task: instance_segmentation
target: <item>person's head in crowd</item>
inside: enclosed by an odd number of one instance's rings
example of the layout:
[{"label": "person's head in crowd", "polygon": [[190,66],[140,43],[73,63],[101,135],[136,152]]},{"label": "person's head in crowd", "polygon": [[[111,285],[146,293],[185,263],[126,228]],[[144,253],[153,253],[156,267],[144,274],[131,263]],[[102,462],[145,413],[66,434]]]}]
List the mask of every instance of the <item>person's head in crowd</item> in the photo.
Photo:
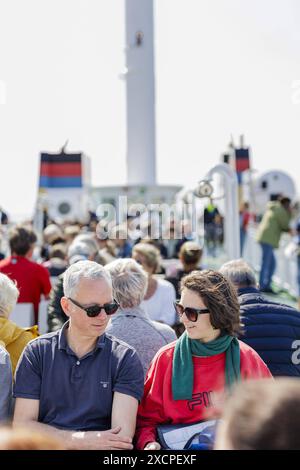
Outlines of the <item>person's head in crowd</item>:
[{"label": "person's head in crowd", "polygon": [[150,275],[157,273],[160,269],[161,258],[159,250],[151,244],[142,242],[134,245],[132,253],[132,258],[140,264],[141,264],[145,271]]},{"label": "person's head in crowd", "polygon": [[191,271],[194,269],[198,268],[202,255],[202,250],[200,246],[195,242],[191,241],[187,241],[181,245],[179,253],[179,258],[183,265],[185,271]]},{"label": "person's head in crowd", "polygon": [[64,273],[63,286],[64,295],[61,299],[61,305],[64,312],[70,319],[70,329],[83,336],[93,338],[101,336],[104,332],[111,314],[116,313],[118,305],[113,298],[111,277],[107,271],[100,265],[93,261],[78,261],[70,266]]},{"label": "person's head in crowd", "polygon": [[[15,308],[19,295],[19,291],[14,281],[4,274],[0,272],[0,345],[3,345],[9,354],[12,370],[12,374],[14,375],[19,359],[24,349],[28,342],[34,339],[39,335],[37,326],[22,328],[10,319],[11,314]],[[1,370],[0,372],[0,390],[1,388]],[[1,407],[1,396],[0,398],[0,409]]]},{"label": "person's head in crowd", "polygon": [[[204,270],[202,271],[194,271],[181,279],[181,298],[177,305],[177,313],[179,315],[188,335],[192,339],[197,339],[203,342],[211,341],[219,337],[221,333],[236,337],[240,330],[240,310],[236,292],[232,284],[220,273],[212,270]],[[207,311],[198,315],[195,309]],[[189,307],[189,310],[184,310]]]},{"label": "person's head in crowd", "polygon": [[44,230],[43,233],[43,237],[46,244],[51,245],[58,243],[64,242],[64,237],[63,233],[61,229],[58,225],[51,223],[53,224],[49,224]]},{"label": "person's head in crowd", "polygon": [[82,243],[86,245],[89,253],[89,255],[88,259],[91,260],[95,260],[96,257],[98,252],[98,246],[93,234],[87,233],[85,234],[81,234],[77,236],[74,240],[72,244],[76,245],[78,243]]},{"label": "person's head in crowd", "polygon": [[31,258],[33,253],[34,247],[37,240],[37,236],[33,230],[30,226],[17,225],[11,229],[9,233],[9,242],[11,254],[17,256],[21,256]]},{"label": "person's head in crowd", "polygon": [[[141,239],[140,243],[149,244],[153,246],[158,249],[161,257],[162,258],[164,258],[166,254],[165,251],[165,247],[162,241],[162,239],[157,239],[147,238],[142,240]],[[163,268],[161,264],[158,272],[161,274],[163,270]]]},{"label": "person's head in crowd", "polygon": [[241,203],[240,208],[240,212],[244,212],[248,211],[250,207],[249,202],[245,201]]},{"label": "person's head in crowd", "polygon": [[49,254],[49,259],[54,259],[52,258],[59,259],[65,261],[67,256],[67,254],[66,245],[62,243],[58,243],[58,244],[53,245],[50,247]]},{"label": "person's head in crowd", "polygon": [[291,450],[300,449],[300,382],[298,378],[278,378],[275,382],[272,378],[256,381],[246,381],[239,384],[234,390],[225,404],[222,418],[217,432],[215,450]]},{"label": "person's head in crowd", "polygon": [[111,240],[112,239],[118,249],[123,248],[126,243],[128,243],[128,234],[126,226],[119,225],[112,228],[109,235]]},{"label": "person's head in crowd", "polygon": [[68,251],[68,260],[70,265],[75,263],[79,261],[93,260],[94,255],[93,251],[90,250],[88,245],[82,242],[79,242],[75,241],[69,246]]},{"label": "person's head in crowd", "polygon": [[[116,247],[114,241],[110,239],[109,229],[107,224],[99,222],[97,225],[96,230],[96,240],[98,244],[100,250],[103,250],[107,252],[107,254],[114,258],[116,257]],[[101,264],[107,264],[105,259],[103,259],[104,263],[100,261]],[[104,258],[104,252],[102,252],[100,257]],[[112,259],[110,259],[108,262],[112,261]]]},{"label": "person's head in crowd", "polygon": [[105,270],[109,272],[112,278],[113,292],[114,297],[122,309],[131,309],[139,306],[143,300],[147,289],[148,277],[142,266],[132,259],[118,259],[105,266]]},{"label": "person's head in crowd", "polygon": [[104,248],[106,245],[106,243],[110,236],[112,236],[112,232],[110,232],[108,224],[105,222],[99,221],[96,228],[96,240],[100,248]]},{"label": "person's head in crowd", "polygon": [[27,428],[14,428],[4,427],[0,429],[0,450],[64,450],[63,444],[48,434],[35,431]]},{"label": "person's head in crowd", "polygon": [[0,273],[0,317],[9,318],[10,313],[12,312],[16,304],[19,295],[19,291],[16,285],[9,277],[4,274]]},{"label": "person's head in crowd", "polygon": [[78,225],[67,225],[64,229],[64,235],[67,245],[70,245],[74,240],[80,233],[80,226]]},{"label": "person's head in crowd", "polygon": [[282,197],[278,197],[280,198],[278,199],[281,204],[287,211],[291,211],[291,199],[287,197],[283,196],[280,196]]},{"label": "person's head in crowd", "polygon": [[257,288],[257,283],[254,270],[250,267],[248,263],[242,259],[237,259],[224,263],[219,270],[220,274],[221,273],[239,289],[252,287]]}]

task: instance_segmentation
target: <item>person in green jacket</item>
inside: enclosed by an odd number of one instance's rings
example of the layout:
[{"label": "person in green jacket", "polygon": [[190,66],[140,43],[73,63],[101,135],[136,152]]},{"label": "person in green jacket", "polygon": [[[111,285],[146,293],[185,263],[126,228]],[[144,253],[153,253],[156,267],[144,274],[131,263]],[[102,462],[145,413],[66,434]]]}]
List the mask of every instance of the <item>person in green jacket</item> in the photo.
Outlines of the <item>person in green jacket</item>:
[{"label": "person in green jacket", "polygon": [[272,277],[276,268],[276,261],[274,253],[274,249],[278,248],[281,235],[284,232],[290,232],[289,224],[292,216],[291,209],[291,200],[286,197],[282,197],[277,201],[273,201],[268,203],[266,211],[259,226],[256,239],[260,243],[262,250],[262,256],[260,276],[260,291],[273,293],[271,286]]}]

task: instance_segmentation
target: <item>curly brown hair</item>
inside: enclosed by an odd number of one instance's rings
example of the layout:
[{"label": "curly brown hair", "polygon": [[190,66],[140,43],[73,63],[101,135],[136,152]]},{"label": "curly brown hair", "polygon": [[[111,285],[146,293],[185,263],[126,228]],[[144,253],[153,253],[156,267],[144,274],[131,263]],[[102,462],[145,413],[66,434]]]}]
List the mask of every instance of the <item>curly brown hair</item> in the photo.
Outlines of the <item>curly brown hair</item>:
[{"label": "curly brown hair", "polygon": [[225,278],[221,273],[213,270],[203,270],[201,271],[194,271],[183,278],[181,282],[181,291],[184,289],[188,289],[198,294],[199,295],[210,312],[210,320],[213,327],[220,330],[229,335],[235,336],[241,331],[240,312],[240,307],[236,291],[232,283]]}]

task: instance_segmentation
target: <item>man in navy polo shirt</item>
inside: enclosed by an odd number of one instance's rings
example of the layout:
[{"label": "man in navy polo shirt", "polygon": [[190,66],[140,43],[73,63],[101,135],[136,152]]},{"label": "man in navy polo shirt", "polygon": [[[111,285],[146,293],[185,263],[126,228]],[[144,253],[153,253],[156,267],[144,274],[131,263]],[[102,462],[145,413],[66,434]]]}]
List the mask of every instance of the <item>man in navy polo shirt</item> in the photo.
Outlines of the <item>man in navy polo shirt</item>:
[{"label": "man in navy polo shirt", "polygon": [[116,313],[118,306],[113,300],[111,279],[108,273],[97,263],[90,261],[80,261],[70,266],[64,274],[64,295],[61,300],[61,306],[69,319],[60,330],[40,337],[28,344],[21,357],[16,371],[14,393],[16,399],[14,423],[30,425],[61,438],[68,449],[132,449],[132,440],[135,430],[138,403],[143,393],[143,369],[135,350],[123,342],[105,333],[110,314]]}]

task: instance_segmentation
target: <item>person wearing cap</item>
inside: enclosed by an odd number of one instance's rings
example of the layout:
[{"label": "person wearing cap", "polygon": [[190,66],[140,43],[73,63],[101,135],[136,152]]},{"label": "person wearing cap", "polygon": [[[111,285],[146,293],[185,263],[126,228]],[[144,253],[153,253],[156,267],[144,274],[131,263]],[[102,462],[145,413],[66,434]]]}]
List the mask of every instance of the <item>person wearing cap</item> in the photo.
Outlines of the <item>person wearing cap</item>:
[{"label": "person wearing cap", "polygon": [[19,361],[15,376],[14,393],[16,400],[13,425],[48,433],[62,442],[67,449],[106,450],[129,450],[133,449],[132,440],[135,431],[138,403],[142,396],[144,379],[142,366],[135,349],[105,332],[110,316],[116,313],[119,307],[113,297],[111,277],[100,264],[90,261],[79,261],[68,268],[64,275],[63,288],[65,293],[61,299],[61,306],[69,319],[60,330],[41,336],[27,345]]}]

